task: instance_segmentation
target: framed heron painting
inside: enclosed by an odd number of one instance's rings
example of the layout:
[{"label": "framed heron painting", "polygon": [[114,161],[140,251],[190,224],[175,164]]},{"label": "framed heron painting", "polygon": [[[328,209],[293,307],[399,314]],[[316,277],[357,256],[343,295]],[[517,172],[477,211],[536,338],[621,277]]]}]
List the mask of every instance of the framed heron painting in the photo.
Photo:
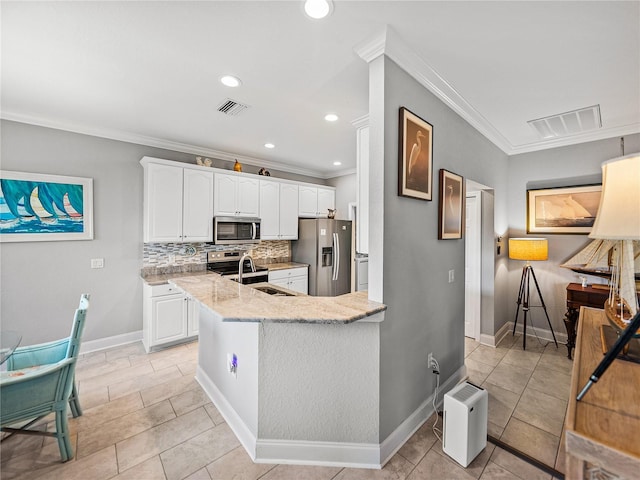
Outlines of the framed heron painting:
[{"label": "framed heron painting", "polygon": [[93,240],[93,179],[53,175],[4,171],[0,171],[0,242],[54,241],[67,240]]},{"label": "framed heron painting", "polygon": [[463,235],[464,223],[465,190],[463,177],[441,168],[440,172],[439,193],[440,202],[439,209],[439,239],[461,239]]},{"label": "framed heron painting", "polygon": [[432,167],[433,137],[433,126],[404,107],[401,107],[399,113],[399,171],[398,178],[399,182],[398,195],[430,201],[432,197]]}]

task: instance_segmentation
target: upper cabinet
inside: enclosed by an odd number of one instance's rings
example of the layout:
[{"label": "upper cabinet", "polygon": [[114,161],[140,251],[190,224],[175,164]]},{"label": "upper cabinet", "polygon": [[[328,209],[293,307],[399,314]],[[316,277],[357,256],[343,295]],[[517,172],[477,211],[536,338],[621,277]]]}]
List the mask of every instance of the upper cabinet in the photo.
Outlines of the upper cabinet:
[{"label": "upper cabinet", "polygon": [[229,174],[215,173],[214,202],[214,216],[230,216],[259,217],[259,181],[255,178],[240,174]]},{"label": "upper cabinet", "polygon": [[143,230],[144,242],[156,242],[160,243],[177,242],[196,242],[211,241],[212,236],[213,198],[213,172],[201,169],[198,170],[169,165],[144,162],[144,223]]},{"label": "upper cabinet", "polygon": [[273,240],[294,239],[298,239],[298,184],[293,184],[270,180],[260,180],[260,207],[261,229],[261,239],[266,240]]},{"label": "upper cabinet", "polygon": [[327,218],[329,209],[335,209],[335,189],[325,187],[305,185],[299,185],[299,206],[298,217],[323,218]]}]

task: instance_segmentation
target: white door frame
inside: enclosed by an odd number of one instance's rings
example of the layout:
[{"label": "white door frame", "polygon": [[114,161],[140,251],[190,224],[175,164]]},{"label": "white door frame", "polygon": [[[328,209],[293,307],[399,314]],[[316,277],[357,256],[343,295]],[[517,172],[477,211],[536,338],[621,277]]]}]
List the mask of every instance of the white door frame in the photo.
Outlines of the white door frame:
[{"label": "white door frame", "polygon": [[465,260],[465,335],[475,339],[476,341],[480,341],[482,286],[482,215],[481,191],[467,192],[466,207]]}]

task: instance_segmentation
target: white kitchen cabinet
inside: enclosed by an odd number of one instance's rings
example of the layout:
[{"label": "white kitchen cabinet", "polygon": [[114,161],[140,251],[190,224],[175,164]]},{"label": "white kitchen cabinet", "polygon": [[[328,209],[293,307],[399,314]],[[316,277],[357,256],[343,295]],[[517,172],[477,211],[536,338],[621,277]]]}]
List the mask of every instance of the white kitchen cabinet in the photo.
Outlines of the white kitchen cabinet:
[{"label": "white kitchen cabinet", "polygon": [[176,242],[200,242],[212,240],[213,195],[213,172],[204,170],[191,169],[161,164],[147,163],[145,167],[144,180],[144,242],[155,242],[159,243]]},{"label": "white kitchen cabinet", "polygon": [[268,278],[268,282],[288,289],[294,291],[305,294],[308,294],[308,267],[296,267],[294,268],[269,271]]},{"label": "white kitchen cabinet", "polygon": [[310,218],[327,218],[328,214],[328,209],[335,209],[335,190],[332,188],[318,187],[306,185],[299,185],[299,207],[298,216]]},{"label": "white kitchen cabinet", "polygon": [[215,173],[214,201],[214,216],[232,216],[255,217],[259,217],[259,181],[254,178],[237,174],[225,174]]},{"label": "white kitchen cabinet", "polygon": [[173,344],[197,336],[198,332],[198,326],[199,306],[197,302],[187,297],[181,289],[168,284],[156,285],[152,286],[145,284],[143,288],[143,342],[144,348],[148,352],[156,347],[168,344]]},{"label": "white kitchen cabinet", "polygon": [[261,239],[267,240],[298,239],[298,185],[268,180],[260,180],[260,197]]}]

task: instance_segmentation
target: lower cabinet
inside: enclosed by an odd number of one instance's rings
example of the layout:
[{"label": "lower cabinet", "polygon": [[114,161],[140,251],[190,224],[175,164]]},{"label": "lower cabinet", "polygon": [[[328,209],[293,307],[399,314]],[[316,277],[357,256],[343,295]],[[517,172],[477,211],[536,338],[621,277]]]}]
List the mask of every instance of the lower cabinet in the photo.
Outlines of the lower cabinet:
[{"label": "lower cabinet", "polygon": [[143,344],[147,353],[156,346],[175,343],[198,335],[198,325],[199,307],[197,302],[187,297],[181,289],[167,284],[157,285],[152,286],[145,284],[143,288]]},{"label": "lower cabinet", "polygon": [[268,273],[268,282],[274,285],[280,286],[299,293],[308,294],[308,267],[297,267],[295,268],[271,271]]}]

